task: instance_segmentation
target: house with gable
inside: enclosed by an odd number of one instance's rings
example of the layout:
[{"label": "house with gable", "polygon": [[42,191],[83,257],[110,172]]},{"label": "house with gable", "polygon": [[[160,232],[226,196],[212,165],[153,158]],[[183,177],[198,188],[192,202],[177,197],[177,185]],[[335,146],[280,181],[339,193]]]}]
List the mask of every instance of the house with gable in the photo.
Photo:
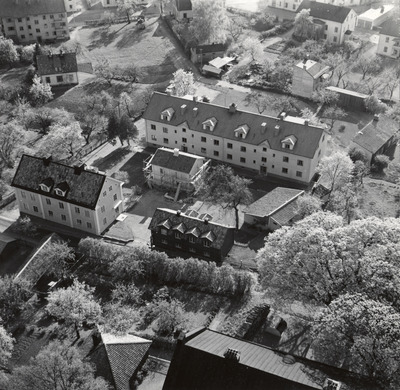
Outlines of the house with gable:
[{"label": "house with gable", "polygon": [[52,86],[75,84],[79,84],[78,73],[78,69],[76,53],[69,52],[65,53],[61,51],[59,54],[37,55],[37,71],[43,84],[48,84]]},{"label": "house with gable", "polygon": [[194,47],[190,48],[190,57],[191,61],[195,64],[200,64],[200,66],[204,65],[208,63],[214,59],[218,57],[224,57],[226,49],[225,45],[221,43],[214,43],[212,44],[201,45]]},{"label": "house with gable", "polygon": [[209,167],[211,161],[203,157],[183,152],[178,149],[169,149],[163,147],[159,149],[145,161],[144,173],[149,186],[159,186],[191,192],[195,190],[197,184]]},{"label": "house with gable", "polygon": [[330,70],[329,66],[324,65],[312,60],[304,59],[304,60],[293,66],[292,93],[296,95],[308,98],[312,98],[311,97],[314,91],[316,91],[319,86],[323,80],[329,77]]},{"label": "house with gable", "polygon": [[87,170],[84,165],[78,166],[69,166],[61,163],[55,162],[50,158],[41,158],[23,154],[11,184],[14,188],[20,213],[50,221],[89,233],[99,235],[107,229],[123,211],[123,205],[122,182],[104,174]]},{"label": "house with gable", "polygon": [[325,127],[311,125],[306,119],[289,116],[283,113],[278,117],[273,117],[240,110],[233,104],[228,107],[168,95],[159,93],[154,93],[143,116],[145,120],[146,141],[148,145],[178,148],[183,152],[188,153],[250,169],[262,175],[270,175],[306,184],[310,182],[315,174],[316,168],[326,149],[327,137],[325,133]]},{"label": "house with gable", "polygon": [[297,14],[304,9],[310,9],[310,16],[312,16],[314,25],[318,25],[318,27],[314,30],[323,35],[321,37],[330,43],[341,45],[344,41],[350,37],[355,28],[357,20],[357,13],[352,9],[347,7],[330,4],[321,3],[314,0],[303,0],[297,10]]},{"label": "house with gable", "polygon": [[244,216],[244,222],[264,230],[273,231],[285,225],[290,224],[297,214],[297,199],[304,194],[304,191],[295,189],[280,187],[278,187],[273,190],[248,206],[243,210]]},{"label": "house with gable", "polygon": [[191,0],[175,0],[173,3],[173,10],[176,20],[181,21],[188,21],[193,18],[193,15],[192,4]]},{"label": "house with gable", "polygon": [[0,0],[0,20],[1,30],[5,37],[9,38],[18,43],[26,44],[35,42],[44,43],[56,40],[64,40],[69,39],[67,12],[64,0],[53,0],[49,1],[43,0]]},{"label": "house with gable", "polygon": [[388,20],[382,24],[380,32],[377,50],[377,54],[392,58],[400,58],[400,20],[394,18],[389,20]]},{"label": "house with gable", "polygon": [[391,18],[395,11],[395,6],[391,4],[383,5],[377,8],[371,8],[366,11],[358,16],[357,23],[357,28],[371,29],[369,30],[375,29],[381,25],[382,23]]},{"label": "house with gable", "polygon": [[198,257],[217,262],[221,262],[231,249],[234,243],[234,227],[230,227],[215,223],[206,218],[202,219],[184,214],[181,212],[163,208],[157,208],[152,218],[149,228],[151,231],[151,243],[156,249],[163,250],[170,250],[184,253],[188,256]]}]

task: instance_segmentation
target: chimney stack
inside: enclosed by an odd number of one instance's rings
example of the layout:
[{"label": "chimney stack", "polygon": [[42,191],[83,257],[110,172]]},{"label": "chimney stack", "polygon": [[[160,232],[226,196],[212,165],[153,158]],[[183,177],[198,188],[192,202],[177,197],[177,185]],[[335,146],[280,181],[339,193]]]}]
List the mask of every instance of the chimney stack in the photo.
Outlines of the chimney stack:
[{"label": "chimney stack", "polygon": [[179,156],[180,152],[178,148],[174,148],[173,153],[174,156],[177,157]]},{"label": "chimney stack", "polygon": [[193,102],[198,102],[198,97],[197,96],[193,96]]},{"label": "chimney stack", "polygon": [[282,112],[280,115],[280,120],[284,120],[286,116],[286,112]]},{"label": "chimney stack", "polygon": [[224,357],[229,360],[232,360],[238,362],[240,361],[240,351],[237,350],[232,348],[227,348],[227,349],[224,354]]},{"label": "chimney stack", "polygon": [[199,108],[195,107],[193,109],[193,116],[196,117],[198,113],[198,109]]},{"label": "chimney stack", "polygon": [[186,110],[187,106],[188,105],[185,104],[181,105],[181,115],[185,115],[184,114]]},{"label": "chimney stack", "polygon": [[379,116],[380,118],[379,114],[375,114],[373,118],[373,120],[377,122],[378,120],[379,122]]},{"label": "chimney stack", "polygon": [[237,111],[237,107],[235,103],[232,103],[229,107],[229,112],[231,113],[235,113]]},{"label": "chimney stack", "polygon": [[262,133],[264,133],[267,127],[267,123],[265,122],[264,121],[261,125],[261,129]]},{"label": "chimney stack", "polygon": [[304,124],[307,128],[309,125],[309,119],[305,119],[304,122]]}]

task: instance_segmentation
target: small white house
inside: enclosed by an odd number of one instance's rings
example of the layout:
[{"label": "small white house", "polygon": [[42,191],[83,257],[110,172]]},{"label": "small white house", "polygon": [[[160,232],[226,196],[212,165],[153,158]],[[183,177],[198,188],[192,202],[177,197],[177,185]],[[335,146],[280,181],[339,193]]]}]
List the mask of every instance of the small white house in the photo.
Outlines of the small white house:
[{"label": "small white house", "polygon": [[175,0],[173,5],[174,13],[176,20],[182,21],[183,20],[189,20],[193,18],[193,15],[192,4],[191,0]]},{"label": "small white house", "polygon": [[37,56],[38,73],[43,84],[50,84],[51,86],[64,85],[77,84],[79,83],[78,76],[78,69],[76,55],[75,53],[65,53],[61,52],[57,54],[41,55]]},{"label": "small white house", "polygon": [[378,45],[377,50],[377,54],[378,54],[392,58],[400,58],[400,20],[390,19],[382,24],[382,28],[380,32]]},{"label": "small white house", "polygon": [[359,15],[357,21],[357,27],[367,29],[373,29],[379,26],[393,15],[395,9],[393,5],[383,5],[378,8],[372,8]]}]

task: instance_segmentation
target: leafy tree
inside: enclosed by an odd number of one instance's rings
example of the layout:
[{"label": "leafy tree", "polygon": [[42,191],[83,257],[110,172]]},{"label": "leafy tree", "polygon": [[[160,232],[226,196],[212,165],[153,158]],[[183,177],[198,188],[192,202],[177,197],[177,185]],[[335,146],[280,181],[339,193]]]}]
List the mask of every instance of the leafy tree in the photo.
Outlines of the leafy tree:
[{"label": "leafy tree", "polygon": [[382,78],[384,86],[385,86],[385,90],[389,92],[389,100],[391,100],[393,96],[393,94],[395,90],[399,85],[400,77],[394,69],[386,69],[382,74]]},{"label": "leafy tree", "polygon": [[240,36],[242,35],[244,26],[238,18],[230,18],[229,21],[226,26],[227,32],[234,42],[237,42]]},{"label": "leafy tree", "polygon": [[111,67],[109,60],[105,58],[101,58],[99,59],[98,59],[97,63],[94,68],[94,71],[97,76],[105,80],[108,84],[110,87],[112,84],[112,80],[114,79],[115,75],[115,68]]},{"label": "leafy tree", "polygon": [[388,156],[384,155],[380,154],[382,155],[376,155],[374,158],[372,162],[371,171],[376,172],[374,173],[382,174],[384,171],[388,166],[390,162],[390,160]]},{"label": "leafy tree", "polygon": [[130,17],[131,13],[135,12],[135,11],[138,7],[138,2],[135,0],[117,0],[117,6],[118,12],[125,13],[127,17],[129,25],[131,22]]},{"label": "leafy tree", "polygon": [[5,125],[0,125],[0,172],[5,168],[14,168],[15,161],[21,151],[24,144],[25,136],[25,132],[19,125],[14,122],[10,122]]},{"label": "leafy tree", "polygon": [[326,89],[325,86],[321,86],[318,90],[313,92],[312,96],[312,100],[320,104],[335,105],[339,100],[339,94],[335,92]]},{"label": "leafy tree", "polygon": [[22,63],[31,64],[33,63],[34,54],[35,50],[35,46],[33,43],[32,45],[22,46],[18,47],[19,56]]},{"label": "leafy tree", "polygon": [[[5,366],[6,366],[8,359],[11,357],[14,345],[14,341],[15,341],[11,336],[4,328],[4,327],[0,325],[0,369]],[[0,321],[1,323],[1,318]]]},{"label": "leafy tree", "polygon": [[8,39],[2,36],[0,38],[0,67],[6,65],[8,65],[10,69],[14,63],[18,61],[19,58],[18,53],[16,47],[11,39]]},{"label": "leafy tree", "polygon": [[103,378],[99,377],[95,378],[95,368],[89,362],[85,360],[77,347],[57,341],[53,341],[41,350],[37,356],[31,359],[28,365],[18,367],[13,370],[9,383],[10,386],[4,390],[48,390],[52,389],[67,390],[79,389],[80,390],[106,390],[111,389],[109,385]]},{"label": "leafy tree", "polygon": [[347,116],[347,113],[341,108],[335,105],[336,106],[328,106],[323,112],[323,117],[329,121],[329,125],[330,127],[329,129],[331,132],[337,120],[342,119],[346,116]]},{"label": "leafy tree", "polygon": [[362,161],[360,162],[367,163],[368,161],[368,159],[364,151],[363,151],[355,146],[353,146],[353,147],[349,149],[348,154],[351,159],[353,162],[354,163],[357,161]]},{"label": "leafy tree", "polygon": [[277,96],[269,94],[265,94],[254,91],[246,95],[245,101],[250,105],[254,105],[257,109],[260,115],[268,108],[278,112],[285,111],[285,112],[290,111],[296,108],[293,98],[286,96]]},{"label": "leafy tree", "polygon": [[335,299],[327,308],[322,310],[314,321],[313,328],[314,352],[317,356],[332,364],[344,361],[354,370],[366,375],[381,388],[397,389],[400,385],[400,369],[398,357],[400,352],[400,314],[391,307],[367,298],[361,294],[346,294]]},{"label": "leafy tree", "polygon": [[101,307],[95,300],[93,295],[94,289],[75,279],[72,285],[67,288],[61,288],[50,292],[47,299],[48,303],[46,309],[49,314],[59,319],[65,320],[67,324],[74,324],[75,329],[78,340],[80,337],[79,328],[83,322],[94,322],[98,320],[101,314]]},{"label": "leafy tree", "polygon": [[368,112],[372,113],[373,114],[378,114],[386,112],[387,108],[388,108],[386,104],[380,101],[380,99],[375,95],[370,95],[365,101],[365,106]]},{"label": "leafy tree", "polygon": [[397,184],[399,184],[400,182],[400,163],[395,160],[391,160],[388,164],[386,168],[384,168],[384,172],[386,176],[387,180],[388,180]]},{"label": "leafy tree", "polygon": [[220,0],[198,0],[193,3],[193,19],[190,24],[189,30],[197,42],[197,44],[214,43],[224,43],[226,39],[226,27],[228,23],[228,19],[226,15],[226,11],[222,1]]},{"label": "leafy tree", "polygon": [[260,58],[263,54],[263,47],[257,38],[248,37],[242,42],[242,46],[246,53],[248,53],[251,57],[252,61],[255,61]]},{"label": "leafy tree", "polygon": [[120,304],[134,306],[139,307],[142,303],[141,292],[139,288],[135,284],[131,283],[125,284],[121,283],[117,283],[115,287],[112,292],[112,301]]},{"label": "leafy tree", "polygon": [[106,117],[93,111],[85,111],[81,109],[75,118],[79,121],[82,131],[82,135],[88,145],[92,139],[97,138],[101,138],[106,135],[105,131],[107,127],[108,121]]},{"label": "leafy tree", "polygon": [[309,194],[304,194],[306,195],[300,196],[297,200],[297,210],[296,208],[297,214],[297,219],[302,219],[316,212],[321,211],[321,201],[316,197]]},{"label": "leafy tree", "polygon": [[334,71],[334,75],[336,76],[336,87],[338,87],[340,83],[346,75],[350,72],[351,68],[350,67],[346,61],[342,61],[341,63],[337,65]]},{"label": "leafy tree", "polygon": [[140,314],[138,310],[131,306],[113,302],[106,304],[103,308],[103,315],[100,327],[102,332],[111,333],[117,335],[123,335],[127,333],[140,319]]},{"label": "leafy tree", "polygon": [[178,96],[191,95],[195,92],[195,88],[193,74],[192,72],[186,72],[182,69],[178,69],[177,71],[173,73],[173,79],[171,83],[174,91],[174,95]]},{"label": "leafy tree", "polygon": [[301,38],[312,38],[313,30],[313,18],[310,14],[310,10],[308,9],[304,9],[297,13],[296,15],[294,24],[295,28],[295,35],[300,37]]},{"label": "leafy tree", "polygon": [[134,138],[138,135],[138,131],[137,127],[133,123],[132,121],[127,115],[123,114],[119,119],[115,113],[109,119],[107,128],[108,134],[108,138],[111,139],[118,137],[122,146],[125,139],[130,146],[130,139]]},{"label": "leafy tree", "polygon": [[301,112],[301,117],[309,121],[309,124],[316,126],[320,126],[321,124],[320,120],[319,119],[316,114],[310,109],[306,107],[307,108],[302,109]]},{"label": "leafy tree", "polygon": [[30,100],[33,106],[41,106],[45,104],[49,101],[53,99],[53,94],[51,90],[51,86],[48,84],[42,84],[41,80],[39,76],[35,75],[33,79],[33,83],[29,90]]},{"label": "leafy tree", "polygon": [[292,80],[293,72],[292,64],[287,62],[280,62],[275,64],[275,66],[271,74],[271,81],[275,86],[277,88],[283,91],[289,92],[290,86]]},{"label": "leafy tree", "polygon": [[252,195],[249,189],[249,185],[251,184],[251,180],[243,178],[235,174],[232,168],[225,165],[218,165],[209,173],[208,173],[203,182],[199,191],[205,196],[205,198],[211,201],[216,201],[224,204],[228,207],[233,208],[235,212],[236,230],[239,230],[239,205],[246,205],[252,202]]},{"label": "leafy tree", "polygon": [[47,107],[41,107],[33,108],[27,107],[27,111],[23,111],[25,107],[24,107],[23,103],[21,107],[15,114],[17,122],[18,121],[27,129],[31,129],[38,130],[40,134],[46,135],[52,125],[56,125],[67,126],[73,121],[73,115],[69,112],[64,109],[53,108]]},{"label": "leafy tree", "polygon": [[368,73],[369,74],[375,74],[379,72],[381,70],[382,66],[382,61],[380,57],[376,56],[374,57],[370,57],[366,58],[364,57],[360,57],[356,62],[353,67],[353,69],[358,70],[362,75],[362,79],[360,80],[364,80]]}]

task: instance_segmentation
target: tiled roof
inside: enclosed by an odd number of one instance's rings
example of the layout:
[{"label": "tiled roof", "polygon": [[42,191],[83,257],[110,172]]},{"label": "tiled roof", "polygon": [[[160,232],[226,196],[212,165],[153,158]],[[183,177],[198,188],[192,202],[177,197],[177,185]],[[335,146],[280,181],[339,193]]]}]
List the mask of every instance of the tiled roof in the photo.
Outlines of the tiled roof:
[{"label": "tiled roof", "polygon": [[340,23],[343,23],[348,15],[352,10],[351,8],[329,4],[322,3],[310,0],[303,0],[296,12],[298,13],[304,9],[310,9],[310,16],[320,19],[327,20]]},{"label": "tiled roof", "polygon": [[108,334],[102,334],[101,336],[106,351],[116,390],[130,390],[130,386],[129,382],[132,376],[141,364],[146,356],[151,345],[151,341],[128,334],[124,336],[116,336]]},{"label": "tiled roof", "polygon": [[225,52],[226,48],[224,44],[214,43],[215,44],[201,45],[197,46],[194,48],[197,54],[206,53],[221,52]]},{"label": "tiled roof", "polygon": [[307,60],[306,62],[302,61],[296,65],[298,67],[305,70],[308,73],[314,78],[318,78],[319,77],[330,70],[329,66],[327,66],[312,60]]},{"label": "tiled roof", "polygon": [[[318,149],[320,141],[324,133],[324,128],[310,125],[304,125],[304,119],[287,117],[281,121],[277,118],[239,110],[233,113],[226,107],[186,99],[155,92],[152,97],[143,116],[147,120],[178,126],[184,123],[192,130],[227,139],[238,140],[235,136],[234,130],[246,123],[249,128],[247,137],[239,141],[244,144],[259,145],[266,141],[270,148],[276,150],[282,150],[281,141],[287,137],[293,135],[298,139],[293,150],[285,149],[285,153],[312,158]],[[213,132],[203,129],[202,123],[213,116],[218,120]],[[163,121],[160,116],[161,112],[169,107],[173,108],[175,112],[170,121]],[[181,110],[181,105],[186,105],[186,110]],[[197,108],[197,115],[193,113],[193,108]],[[275,125],[279,125],[279,130],[275,129]],[[266,122],[266,129],[262,126]]]},{"label": "tiled roof", "polygon": [[21,18],[21,17],[39,15],[48,14],[65,13],[66,11],[65,7],[64,0],[0,0],[0,17]]},{"label": "tiled roof", "polygon": [[[158,207],[153,215],[152,220],[149,226],[150,231],[154,229],[161,224],[165,227],[165,223],[168,219],[170,226],[176,226],[182,223],[186,226],[185,234],[191,234],[196,233],[209,240],[211,248],[221,248],[222,245],[228,232],[235,228],[225,226],[209,221],[206,224],[203,220],[191,217],[181,213],[178,216],[177,211]],[[197,227],[197,230],[193,229]]]},{"label": "tiled roof", "polygon": [[191,0],[175,0],[176,6],[178,11],[187,11],[192,10],[192,4]]},{"label": "tiled roof", "polygon": [[187,153],[177,150],[176,156],[174,150],[165,148],[158,148],[153,157],[150,161],[151,164],[157,166],[179,172],[186,173],[190,173],[194,165],[198,159],[202,159],[204,164],[204,158]]},{"label": "tiled roof", "polygon": [[397,19],[392,19],[385,21],[381,26],[380,34],[382,35],[386,35],[394,37],[400,38],[400,21]]},{"label": "tiled roof", "polygon": [[272,215],[271,217],[281,226],[287,225],[297,214],[298,212],[297,199],[299,198],[297,198],[292,202],[283,207]]},{"label": "tiled roof", "polygon": [[[105,175],[76,168],[52,161],[46,161],[42,158],[27,155],[23,155],[20,162],[12,182],[12,186],[29,191],[39,193],[49,197],[54,198],[91,209],[95,209],[104,182],[106,177]],[[70,188],[64,197],[58,196],[54,191],[57,186],[65,181]],[[39,186],[44,180],[49,178],[53,179],[55,185],[47,192],[42,191]]]},{"label": "tiled roof", "polygon": [[190,347],[214,355],[224,358],[224,354],[228,348],[234,349],[240,351],[240,361],[236,364],[247,366],[285,379],[293,382],[307,386],[311,388],[321,390],[321,386],[313,381],[311,377],[304,372],[305,365],[297,361],[292,364],[285,363],[282,359],[285,354],[274,351],[266,347],[232,337],[207,329],[185,343],[186,347]]},{"label": "tiled roof", "polygon": [[60,73],[66,73],[77,72],[78,70],[77,62],[76,57],[76,53],[65,53],[61,54],[41,55],[37,56],[38,74],[42,76]]},{"label": "tiled roof", "polygon": [[353,142],[357,144],[369,152],[374,153],[380,149],[396,132],[400,130],[400,124],[393,120],[389,118],[384,116],[380,116],[378,120],[373,120],[369,123],[357,133],[353,140]]},{"label": "tiled roof", "polygon": [[244,213],[260,217],[264,217],[271,216],[274,212],[278,210],[287,203],[294,200],[305,191],[295,189],[280,187],[278,187],[273,190],[244,209]]}]

